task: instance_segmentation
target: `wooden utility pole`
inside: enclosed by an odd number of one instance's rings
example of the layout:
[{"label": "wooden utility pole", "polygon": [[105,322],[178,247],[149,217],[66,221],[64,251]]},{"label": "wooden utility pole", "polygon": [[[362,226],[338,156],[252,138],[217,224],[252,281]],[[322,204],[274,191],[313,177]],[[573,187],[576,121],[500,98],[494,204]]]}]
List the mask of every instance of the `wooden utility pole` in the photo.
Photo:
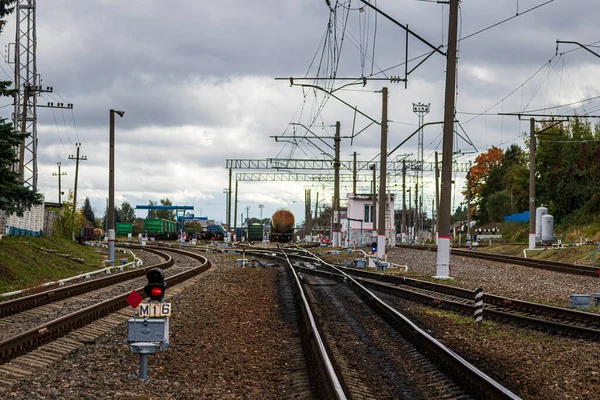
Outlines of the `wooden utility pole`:
[{"label": "wooden utility pole", "polygon": [[339,175],[340,165],[340,147],[341,143],[340,132],[340,122],[336,121],[336,129],[334,141],[334,149],[335,153],[334,164],[334,196],[333,203],[334,201],[333,210],[333,230],[332,234],[333,242],[333,246],[337,247],[341,245],[340,219],[340,179]]},{"label": "wooden utility pole", "polygon": [[74,185],[73,211],[74,213],[76,212],[77,200],[78,177],[78,173],[79,161],[83,161],[87,160],[87,156],[84,155],[80,157],[80,149],[81,143],[76,143],[77,150],[76,151],[76,157],[71,156],[70,154],[68,158],[71,160],[75,160],[76,162],[75,180]]},{"label": "wooden utility pole", "polygon": [[66,171],[61,173],[61,162],[57,162],[58,168],[58,173],[52,173],[53,176],[58,176],[58,201],[59,205],[62,204],[62,197],[61,180],[61,176],[67,175]]},{"label": "wooden utility pole", "polygon": [[446,74],[443,142],[442,177],[442,183],[440,203],[438,249],[437,254],[436,277],[442,279],[449,279],[450,266],[450,230],[452,175],[452,160],[454,125],[455,103],[457,48],[457,33],[459,0],[449,0],[448,50],[447,55]]},{"label": "wooden utility pole", "polygon": [[380,159],[380,174],[379,195],[378,226],[377,249],[377,256],[382,258],[385,254],[385,229],[386,225],[385,221],[386,203],[387,199],[386,192],[386,175],[387,153],[387,127],[388,87],[382,87],[382,109],[381,132]]}]

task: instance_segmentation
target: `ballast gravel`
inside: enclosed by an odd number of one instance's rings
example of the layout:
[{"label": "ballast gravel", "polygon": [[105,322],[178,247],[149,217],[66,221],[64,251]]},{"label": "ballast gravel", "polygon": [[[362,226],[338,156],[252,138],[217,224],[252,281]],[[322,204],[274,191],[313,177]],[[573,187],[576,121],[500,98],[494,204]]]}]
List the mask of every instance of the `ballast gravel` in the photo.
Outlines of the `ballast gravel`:
[{"label": "ballast gravel", "polygon": [[287,375],[291,366],[288,361],[296,357],[290,344],[294,339],[294,334],[285,322],[279,310],[277,284],[281,271],[276,268],[263,268],[235,267],[236,256],[210,254],[214,266],[198,278],[195,285],[189,287],[175,298],[166,299],[172,303],[170,349],[149,356],[149,382],[143,383],[136,376],[139,364],[139,355],[131,354],[123,342],[127,335],[125,324],[121,325],[111,332],[54,364],[52,369],[40,371],[39,375],[23,380],[9,392],[2,395],[8,399],[180,399],[235,399],[242,398],[279,399],[288,398]]},{"label": "ballast gravel", "polygon": [[[135,376],[139,361],[123,344],[127,329],[122,326],[54,364],[52,369],[41,371],[39,375],[22,381],[3,397],[9,399],[240,399],[287,399],[285,374],[289,367],[292,333],[280,315],[277,294],[278,270],[274,268],[254,269],[235,266],[235,256],[210,254],[214,267],[198,279],[197,283],[173,299],[172,346],[166,351],[150,356],[149,365],[150,383],[141,383]],[[534,331],[487,321],[476,326],[470,318],[403,300],[387,298],[403,313],[416,321],[420,327],[524,399],[600,399],[600,348],[595,341],[553,336]],[[599,293],[598,279],[452,256],[452,280],[443,283],[471,289],[482,287],[485,292],[521,299],[567,306],[569,293]],[[407,276],[429,279],[435,274],[436,255],[432,252],[396,248],[389,250],[389,261],[410,267]],[[349,255],[331,256],[341,263]]]}]

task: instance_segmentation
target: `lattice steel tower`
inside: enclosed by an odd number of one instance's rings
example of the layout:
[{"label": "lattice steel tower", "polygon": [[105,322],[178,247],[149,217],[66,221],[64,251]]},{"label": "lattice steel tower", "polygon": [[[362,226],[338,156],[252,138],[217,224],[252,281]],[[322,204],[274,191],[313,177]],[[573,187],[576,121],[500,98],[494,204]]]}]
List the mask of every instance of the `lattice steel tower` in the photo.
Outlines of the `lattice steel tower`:
[{"label": "lattice steel tower", "polygon": [[14,88],[18,90],[14,97],[14,111],[13,118],[16,130],[20,132],[26,131],[30,136],[22,141],[19,151],[19,173],[24,183],[37,189],[37,126],[36,97],[35,93],[38,89],[38,81],[36,61],[36,20],[35,16],[36,0],[18,0],[15,11],[16,17],[16,33],[14,55]]},{"label": "lattice steel tower", "polygon": [[[418,174],[417,179],[420,193],[422,197],[424,192],[423,174],[424,168],[423,141],[424,143],[423,129],[420,129],[418,135],[418,147],[417,162],[419,163],[419,167],[417,173]],[[419,103],[413,103],[413,112],[419,116],[419,127],[422,127],[424,122],[424,116],[430,112],[430,103],[426,104]],[[422,210],[417,209],[417,219],[415,222],[415,226],[416,234],[420,235],[423,231]],[[417,198],[416,200],[416,204],[422,204]]]}]

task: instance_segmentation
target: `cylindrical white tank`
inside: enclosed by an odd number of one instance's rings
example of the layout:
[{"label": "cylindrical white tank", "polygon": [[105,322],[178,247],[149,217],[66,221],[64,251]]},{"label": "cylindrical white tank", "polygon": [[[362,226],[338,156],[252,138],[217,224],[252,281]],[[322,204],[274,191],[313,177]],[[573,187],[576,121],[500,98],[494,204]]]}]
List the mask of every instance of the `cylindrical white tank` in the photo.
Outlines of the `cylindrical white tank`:
[{"label": "cylindrical white tank", "polygon": [[542,222],[543,216],[548,214],[548,209],[545,207],[538,207],[536,210],[535,221],[536,219],[536,227],[535,232],[536,240],[542,240]]},{"label": "cylindrical white tank", "polygon": [[543,242],[551,242],[554,240],[553,231],[553,227],[554,219],[552,215],[547,214],[542,217],[542,225],[541,238]]}]

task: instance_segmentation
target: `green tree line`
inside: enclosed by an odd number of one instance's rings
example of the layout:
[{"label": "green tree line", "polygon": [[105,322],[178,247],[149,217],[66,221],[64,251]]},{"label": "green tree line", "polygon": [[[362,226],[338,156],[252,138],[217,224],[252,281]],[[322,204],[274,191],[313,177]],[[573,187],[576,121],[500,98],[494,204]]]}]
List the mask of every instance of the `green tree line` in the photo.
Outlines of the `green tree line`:
[{"label": "green tree line", "polygon": [[[573,118],[570,122],[552,126],[548,124],[537,124],[536,131],[544,131],[536,135],[535,168],[536,208],[543,204],[558,222],[582,224],[591,222],[600,211],[600,123],[593,127],[590,122],[581,118]],[[494,146],[478,156],[467,177],[467,186],[462,192],[465,197],[470,193],[472,218],[482,224],[502,221],[504,216],[529,210],[529,136],[524,139],[526,149],[514,144],[503,151]]]}]

